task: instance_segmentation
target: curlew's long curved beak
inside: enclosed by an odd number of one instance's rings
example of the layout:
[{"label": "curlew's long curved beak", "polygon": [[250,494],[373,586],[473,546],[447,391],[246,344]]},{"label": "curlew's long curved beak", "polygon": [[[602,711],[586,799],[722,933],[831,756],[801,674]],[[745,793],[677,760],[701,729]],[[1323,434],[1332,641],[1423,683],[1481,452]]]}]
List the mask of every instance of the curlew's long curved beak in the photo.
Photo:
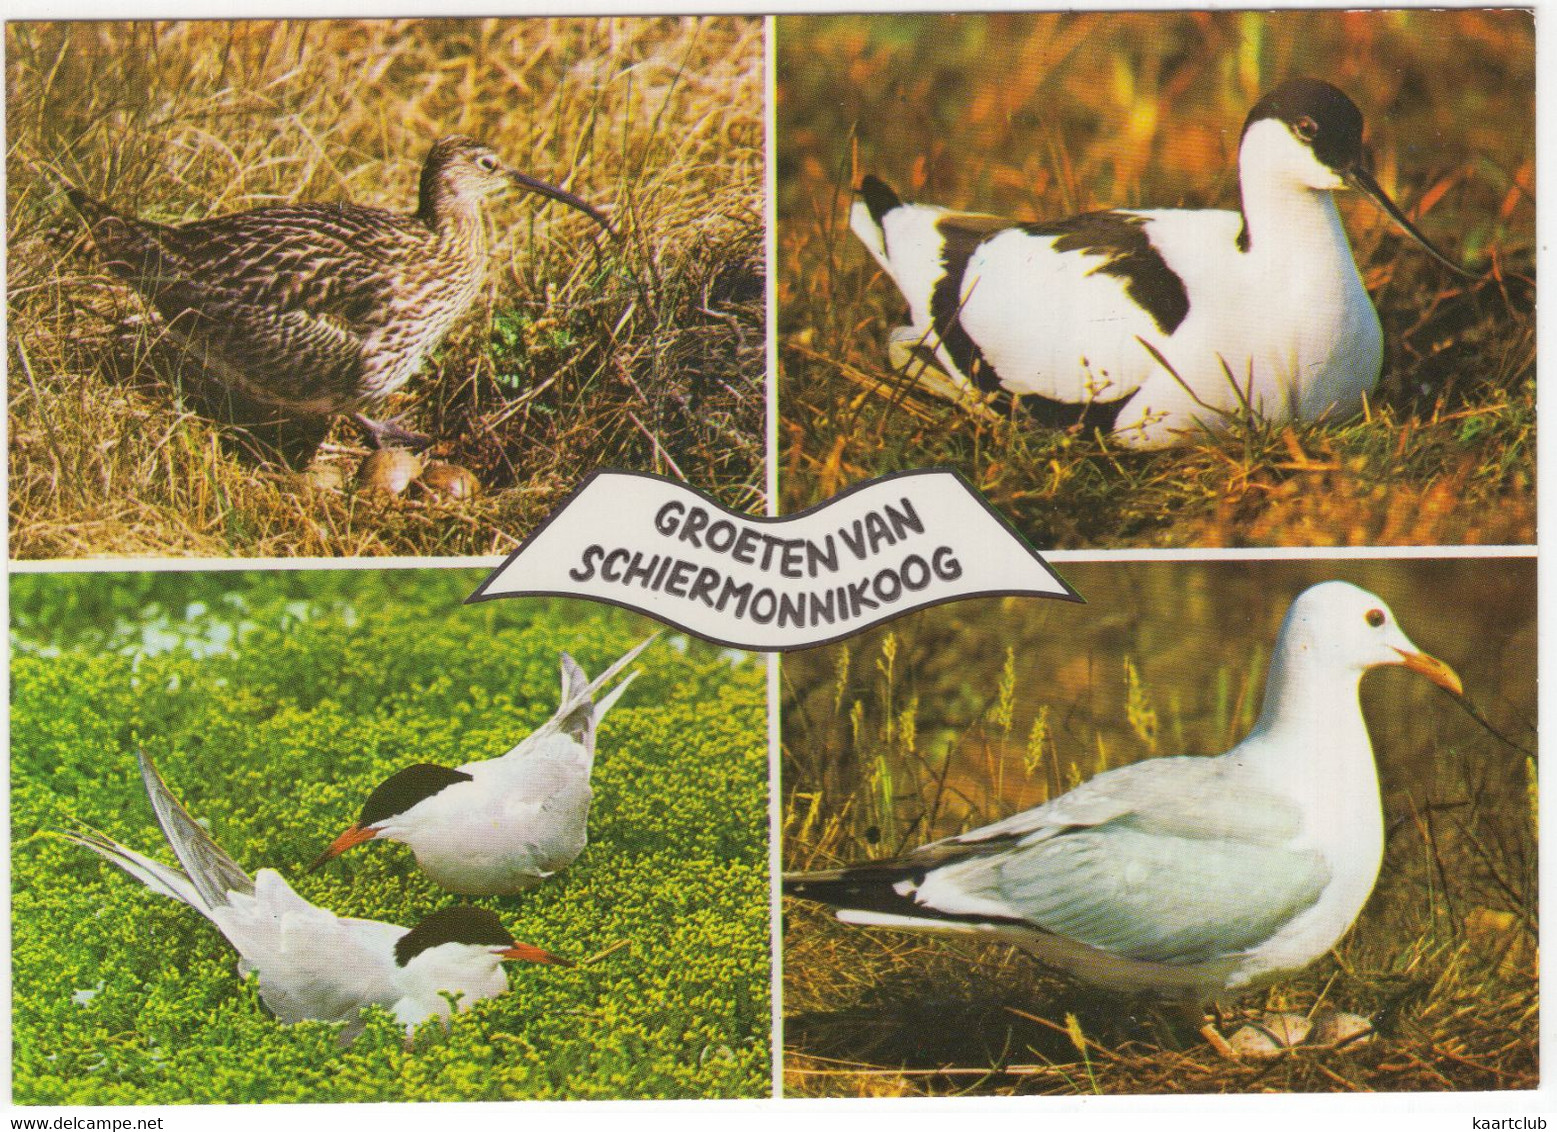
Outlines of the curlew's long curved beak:
[{"label": "curlew's long curved beak", "polygon": [[1396,648],[1402,659],[1401,663],[1407,668],[1424,676],[1432,682],[1456,695],[1463,695],[1463,686],[1460,678],[1452,668],[1441,660],[1421,652],[1411,652]]},{"label": "curlew's long curved beak", "polygon": [[604,214],[599,210],[578,197],[544,181],[529,176],[516,170],[508,169],[509,176],[518,185],[583,212],[594,220],[608,233],[615,237],[615,231]]},{"label": "curlew's long curved beak", "polygon": [[311,873],[317,870],[328,861],[338,856],[353,847],[373,839],[377,835],[375,830],[354,824],[334,840],[319,857],[306,870]]},{"label": "curlew's long curved beak", "polygon": [[1409,236],[1440,263],[1462,276],[1476,278],[1475,274],[1458,264],[1435,246],[1421,233],[1383,190],[1368,167],[1368,160],[1365,154],[1363,159],[1350,169],[1343,171],[1341,175],[1348,185],[1367,196]]},{"label": "curlew's long curved beak", "polygon": [[573,961],[555,955],[533,945],[515,942],[513,946],[497,952],[500,958],[569,967],[574,966]]}]

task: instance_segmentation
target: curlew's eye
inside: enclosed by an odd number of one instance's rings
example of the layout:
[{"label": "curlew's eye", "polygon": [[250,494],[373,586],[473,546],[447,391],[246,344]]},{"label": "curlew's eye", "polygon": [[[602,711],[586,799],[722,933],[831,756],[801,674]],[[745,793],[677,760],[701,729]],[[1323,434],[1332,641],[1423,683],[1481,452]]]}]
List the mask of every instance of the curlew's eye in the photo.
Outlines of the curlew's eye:
[{"label": "curlew's eye", "polygon": [[1292,124],[1293,131],[1301,140],[1308,142],[1314,139],[1319,131],[1318,126],[1314,119],[1306,115],[1295,120]]},{"label": "curlew's eye", "polygon": [[1365,616],[1367,623],[1372,627],[1376,628],[1381,627],[1384,623],[1386,618],[1382,610],[1376,608],[1368,611]]},{"label": "curlew's eye", "polygon": [[495,155],[489,154],[485,154],[478,158],[477,163],[481,168],[487,171],[496,171],[499,167],[500,161]]}]

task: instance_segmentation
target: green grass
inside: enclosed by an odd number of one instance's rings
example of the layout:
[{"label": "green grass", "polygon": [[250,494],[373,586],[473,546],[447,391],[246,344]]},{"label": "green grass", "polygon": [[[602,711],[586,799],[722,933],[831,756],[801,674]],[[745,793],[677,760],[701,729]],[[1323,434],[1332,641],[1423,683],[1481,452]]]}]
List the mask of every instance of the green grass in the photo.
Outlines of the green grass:
[{"label": "green grass", "polygon": [[[782,421],[779,448],[785,510],[804,508],[859,479],[908,467],[957,467],[1036,544],[1047,546],[1213,546],[1527,543],[1534,540],[1534,64],[1532,24],[1528,12],[1291,12],[789,18],[778,21],[778,283]],[[1368,202],[1341,198],[1355,252],[1385,328],[1386,371],[1364,418],[1276,429],[1246,424],[1233,435],[1166,452],[1130,453],[1097,436],[1042,430],[1001,406],[983,418],[927,394],[887,368],[887,331],[907,321],[904,300],[846,228],[851,185],[864,171],[880,174],[907,199],[1032,219],[1109,206],[1234,207],[1237,132],[1255,98],[1288,76],[1320,73],[1348,91],[1363,109],[1383,182],[1433,239],[1482,274],[1475,282],[1451,277],[1406,240]]]},{"label": "green grass", "polygon": [[137,746],[152,756],[176,793],[245,868],[277,867],[306,898],[340,913],[407,923],[460,900],[422,878],[405,846],[369,845],[311,876],[301,871],[355,815],[368,790],[408,761],[459,762],[502,753],[556,708],[558,650],[570,650],[593,675],[654,628],[642,619],[578,602],[457,604],[480,579],[470,571],[32,576],[14,579],[11,738],[13,1089],[17,1103],[79,1104],[766,1096],[771,1091],[764,670],[759,662],[668,636],[641,657],[643,673],[601,727],[589,848],[562,876],[521,897],[482,899],[520,939],[583,962],[573,969],[510,964],[511,992],[457,1016],[448,1034],[428,1027],[410,1051],[388,1012],[373,1011],[364,1036],[345,1050],[328,1024],[278,1025],[234,970],[235,955],[217,931],[190,909],[146,891],[113,866],[43,831],[86,825],[163,859],[170,859],[134,767]]},{"label": "green grass", "polygon": [[[1320,1004],[1378,1017],[1376,1041],[1346,1052],[1302,1051],[1274,1062],[1227,1065],[1191,1034],[1167,1029],[1143,1003],[1087,990],[1056,976],[1013,947],[847,926],[805,901],[786,901],[784,941],[785,1093],[830,1096],[952,1094],[1532,1089],[1538,1084],[1535,769],[1535,572],[1533,559],[1324,563],[1062,564],[1059,569],[1089,604],[1010,600],[965,602],[905,618],[840,645],[788,655],[783,666],[783,831],[785,868],[802,871],[897,854],[1037,805],[1102,771],[1153,756],[1222,753],[1246,733],[1258,711],[1269,650],[1289,600],[1310,583],[1339,576],[1380,593],[1414,643],[1458,669],[1470,704],[1515,745],[1500,741],[1449,697],[1413,673],[1386,669],[1364,678],[1361,694],[1381,779],[1387,842],[1382,874],[1362,916],[1332,952],[1299,975],[1227,1006],[1306,1011]],[[1066,1030],[1074,1013],[1089,1044],[1084,1060]]]},{"label": "green grass", "polygon": [[[16,557],[445,555],[508,552],[586,472],[605,465],[653,471],[692,482],[734,507],[761,511],[764,499],[764,80],[762,20],[714,17],[706,20],[576,19],[7,24],[7,61],[11,556]],[[184,394],[190,368],[139,297],[102,268],[61,188],[72,183],[120,209],[164,222],[182,222],[284,202],[345,200],[404,211],[415,207],[417,172],[433,139],[457,131],[481,137],[512,164],[610,211],[623,239],[614,243],[576,212],[520,193],[491,202],[491,270],[475,309],[386,408],[437,441],[433,454],[471,469],[486,489],[479,500],[379,499],[312,489],[289,476],[253,466]],[[363,454],[354,430],[337,422],[319,457],[350,472]]]}]

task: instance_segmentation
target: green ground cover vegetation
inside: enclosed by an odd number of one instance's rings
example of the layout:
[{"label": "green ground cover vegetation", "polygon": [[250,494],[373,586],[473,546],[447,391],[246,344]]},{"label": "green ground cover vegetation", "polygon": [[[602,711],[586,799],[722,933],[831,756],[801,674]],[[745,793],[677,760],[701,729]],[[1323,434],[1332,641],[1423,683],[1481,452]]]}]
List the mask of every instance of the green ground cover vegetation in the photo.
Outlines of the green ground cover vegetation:
[{"label": "green ground cover vegetation", "polygon": [[656,627],[644,619],[586,603],[513,600],[461,607],[480,572],[432,571],[25,576],[12,580],[13,1099],[30,1104],[452,1100],[761,1096],[771,1092],[764,669],[758,660],[664,635],[637,662],[643,674],[602,724],[588,849],[563,875],[522,896],[474,900],[496,911],[515,935],[579,962],[573,969],[510,964],[511,993],[456,1016],[448,1033],[429,1025],[409,1050],[389,1013],[376,1010],[356,1044],[340,1049],[335,1025],[279,1026],[235,971],[232,948],[194,911],[144,890],[115,867],[44,831],[85,825],[169,861],[134,764],[137,746],[153,757],[172,788],[240,865],[277,867],[304,897],[338,912],[407,924],[459,900],[423,879],[404,845],[372,844],[309,876],[302,870],[356,814],[365,795],[386,775],[411,761],[458,763],[503,753],[556,708],[558,651],[568,649],[593,675]]}]

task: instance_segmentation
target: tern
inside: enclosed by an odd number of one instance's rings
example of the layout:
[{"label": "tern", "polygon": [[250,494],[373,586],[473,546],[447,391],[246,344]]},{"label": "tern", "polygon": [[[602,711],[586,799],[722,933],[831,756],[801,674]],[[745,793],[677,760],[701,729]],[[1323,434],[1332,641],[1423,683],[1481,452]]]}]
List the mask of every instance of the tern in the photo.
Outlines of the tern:
[{"label": "tern", "polygon": [[[1348,583],[1331,581],[1306,589],[1290,606],[1274,648],[1261,713],[1248,737],[1220,757],[1159,757],[1102,773],[1062,796],[996,823],[924,846],[904,856],[783,878],[786,894],[831,905],[844,923],[981,937],[1015,943],[1052,967],[1104,990],[1150,996],[1192,1009],[1305,969],[1348,931],[1373,889],[1382,861],[1384,830],[1377,774],[1358,695],[1362,674],[1381,665],[1403,665],[1459,696],[1462,682],[1449,666],[1415,648],[1381,599]],[[1210,1022],[1200,1031],[1219,1052],[1233,1056]]]},{"label": "tern", "polygon": [[349,1023],[341,1038],[347,1042],[363,1029],[362,1009],[376,1005],[389,1009],[409,1035],[427,1018],[446,1020],[457,1006],[500,995],[509,990],[503,960],[568,965],[572,963],[537,947],[516,941],[492,911],[459,906],[437,911],[409,929],[394,924],[339,916],[300,897],[276,870],[265,868],[252,878],[221,849],[172,794],[148,757],[138,754],[142,777],[159,824],[182,869],[161,863],[94,831],[66,831],[62,836],[103,856],[153,891],[186,904],[208,919],[239,953],[239,976],[258,974],[259,994],[266,1006],[284,1025],[309,1020]]},{"label": "tern", "polygon": [[1152,449],[1193,441],[1249,417],[1271,423],[1343,418],[1358,411],[1381,375],[1383,353],[1380,320],[1360,277],[1332,192],[1349,187],[1362,192],[1441,264],[1466,275],[1412,224],[1375,180],[1359,109],[1344,93],[1325,81],[1298,77],[1281,85],[1254,105],[1243,127],[1238,158],[1239,210],[1105,210],[1049,222],[1025,222],[904,202],[878,177],[864,177],[850,227],[907,299],[912,323],[891,333],[894,364],[927,351],[961,388],[1011,391],[1042,423],[1100,429],[1125,446]]},{"label": "tern", "polygon": [[562,697],[554,716],[501,757],[468,763],[456,768],[417,762],[391,775],[369,794],[355,823],[333,841],[310,867],[310,872],[355,846],[377,838],[408,844],[424,874],[443,888],[461,894],[506,895],[528,890],[571,864],[585,849],[597,726],[638,673],[630,674],[597,702],[594,695],[614,678],[654,640],[653,635],[625,654],[592,683],[570,655],[561,654]]}]

